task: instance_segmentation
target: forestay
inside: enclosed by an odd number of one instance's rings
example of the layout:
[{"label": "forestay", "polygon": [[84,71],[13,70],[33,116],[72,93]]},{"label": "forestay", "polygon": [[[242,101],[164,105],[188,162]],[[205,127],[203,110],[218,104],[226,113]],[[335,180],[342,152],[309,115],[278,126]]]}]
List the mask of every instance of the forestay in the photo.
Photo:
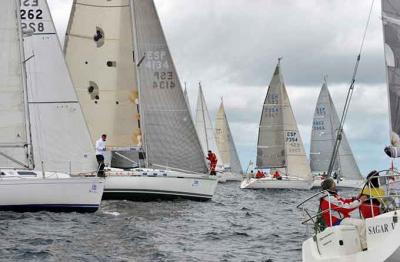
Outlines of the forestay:
[{"label": "forestay", "polygon": [[228,121],[226,115],[224,107],[222,100],[219,109],[216,115],[215,128],[215,137],[217,146],[223,162],[225,165],[229,166],[232,172],[237,174],[241,174],[243,173],[241,165],[237,151],[235,145]]},{"label": "forestay", "polygon": [[257,167],[261,169],[274,168],[285,168],[288,176],[294,176],[306,179],[311,181],[311,172],[309,164],[305,154],[303,145],[292,110],[283,79],[280,68],[279,61],[270,83],[264,103],[260,122],[257,149]]},{"label": "forestay", "polygon": [[21,42],[21,36],[17,19],[19,12],[16,0],[1,0],[0,17],[0,62],[0,136],[0,167],[12,167],[16,168],[27,167],[32,167],[32,163],[30,163],[30,144],[28,136],[27,113],[25,102],[24,74],[22,65],[23,57]]},{"label": "forestay", "polygon": [[[310,151],[310,163],[312,172],[327,172],[335,143],[337,133],[336,133],[340,125],[340,121],[327,86],[326,82],[323,84],[318,98],[313,120]],[[362,179],[362,177],[345,134],[343,131],[342,135],[342,139],[333,171],[348,179]]]},{"label": "forestay", "polygon": [[20,14],[24,33],[24,43],[25,63],[27,75],[27,87],[34,160],[37,169],[41,169],[43,161],[46,171],[73,172],[86,172],[96,170],[96,163],[93,148],[88,131],[63,55],[59,41],[46,0],[23,0],[21,4],[21,10]]},{"label": "forestay", "polygon": [[136,34],[136,42],[137,46],[135,54],[139,84],[141,120],[144,136],[145,149],[147,154],[149,165],[161,165],[203,173],[207,171],[204,157],[186,101],[176,71],[153,1],[145,0],[133,0],[134,27]]},{"label": "forestay", "polygon": [[400,119],[399,115],[400,109],[400,2],[396,0],[382,0],[382,15],[383,25],[384,45],[387,79],[390,112],[391,132],[391,137],[390,135],[392,149],[387,151],[388,154],[393,157],[400,157]]},{"label": "forestay", "polygon": [[197,133],[198,134],[203,151],[203,154],[206,155],[208,154],[208,150],[210,150],[216,154],[218,161],[218,166],[223,166],[225,162],[221,156],[217,146],[216,139],[213,126],[212,125],[210,116],[208,111],[201,85],[199,86],[199,90],[196,108],[195,124]]}]

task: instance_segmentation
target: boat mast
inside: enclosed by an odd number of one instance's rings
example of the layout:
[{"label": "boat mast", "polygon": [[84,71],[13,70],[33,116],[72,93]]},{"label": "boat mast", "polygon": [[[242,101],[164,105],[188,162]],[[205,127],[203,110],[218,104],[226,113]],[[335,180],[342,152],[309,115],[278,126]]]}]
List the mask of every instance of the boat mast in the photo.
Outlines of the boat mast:
[{"label": "boat mast", "polygon": [[353,94],[355,81],[355,77],[356,77],[361,56],[366,36],[367,31],[369,24],[371,16],[374,0],[372,0],[372,1],[368,17],[363,36],[358,55],[356,61],[349,89],[347,95],[339,127],[338,129],[335,143],[330,162],[327,175],[330,176],[333,170],[339,149],[343,134],[343,129],[344,123],[346,119],[349,108],[350,102]]},{"label": "boat mast", "polygon": [[[142,145],[145,152],[145,167],[149,167],[149,162],[147,153],[148,151],[146,140],[146,136],[144,130],[144,126],[143,107],[140,106],[141,97],[140,86],[140,79],[139,68],[142,63],[146,58],[146,54],[143,54],[143,57],[139,57],[138,39],[136,33],[137,33],[136,28],[136,22],[135,13],[134,0],[130,0],[129,2],[131,9],[131,17],[133,44],[133,63],[135,64],[136,74],[136,79],[138,94],[138,101],[137,105],[139,116],[139,129],[141,133]],[[140,165],[140,158],[139,163]]]},{"label": "boat mast", "polygon": [[[288,159],[287,155],[286,140],[287,139],[284,135],[283,137],[284,149],[285,159],[285,163],[283,167],[285,168],[285,175],[288,176],[288,172],[287,157]],[[280,104],[282,109],[283,107],[282,101],[283,96],[282,87],[283,81],[280,81],[281,85],[280,92],[280,97],[281,102]],[[279,77],[280,79],[281,77],[281,68],[280,63],[283,58],[284,57],[279,57],[278,59]],[[282,114],[282,124],[283,128],[285,125],[284,123],[285,121],[284,114]],[[283,129],[284,132],[284,128]],[[287,134],[286,135],[287,137]]]},{"label": "boat mast", "polygon": [[205,135],[206,143],[206,150],[208,153],[209,147],[207,132],[206,122],[205,120],[204,107],[203,103],[204,97],[202,90],[201,82],[199,82],[199,92],[200,90],[199,94],[201,99],[201,106],[203,122]]},{"label": "boat mast", "polygon": [[26,62],[33,57],[33,56],[26,59],[24,49],[23,38],[24,32],[22,31],[22,27],[20,13],[20,0],[15,0],[16,6],[17,27],[19,42],[19,46],[21,58],[21,62],[22,66],[21,68],[22,72],[22,77],[24,102],[25,116],[25,123],[27,138],[27,150],[28,166],[24,166],[30,169],[34,169],[35,167],[34,159],[33,155],[32,140],[31,127],[29,107],[28,100],[27,79]]}]

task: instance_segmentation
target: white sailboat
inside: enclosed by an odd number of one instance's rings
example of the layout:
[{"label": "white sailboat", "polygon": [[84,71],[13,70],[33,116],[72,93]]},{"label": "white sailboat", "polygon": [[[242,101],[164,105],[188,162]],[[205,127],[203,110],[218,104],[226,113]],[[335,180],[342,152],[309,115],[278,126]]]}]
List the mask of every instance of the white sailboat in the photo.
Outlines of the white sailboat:
[{"label": "white sailboat", "polygon": [[[263,178],[256,178],[249,176],[242,181],[241,188],[249,188],[253,189],[264,188],[276,188],[285,189],[289,188],[298,189],[310,189],[312,185],[312,179],[310,167],[305,153],[301,137],[294,117],[281,72],[279,60],[269,86],[267,94],[264,103],[260,122],[257,147],[257,158],[256,165],[259,170],[270,169],[270,174]],[[272,177],[277,171],[281,174],[279,179]]]},{"label": "white sailboat", "polygon": [[[324,178],[323,174],[327,173],[337,134],[336,133],[340,125],[340,121],[325,80],[322,86],[318,99],[314,115],[312,128],[310,152],[310,162],[311,170],[314,175],[314,182],[313,187],[319,187]],[[343,132],[341,142],[334,169],[332,174],[337,182],[337,188],[361,188],[364,183],[363,178],[358,167],[347,139]]]},{"label": "white sailboat", "polygon": [[[64,51],[89,128],[93,142],[103,133],[108,134],[108,146],[112,155],[111,166],[130,170],[116,170],[107,172],[104,199],[127,199],[136,200],[158,198],[174,198],[179,197],[202,200],[211,199],[216,189],[216,179],[206,175],[207,168],[189,111],[162,29],[153,1],[145,0],[74,0],[67,32]],[[144,168],[131,169],[134,162]]]},{"label": "white sailboat", "polygon": [[93,150],[83,116],[72,85],[46,1],[22,1],[22,7],[19,0],[4,0],[0,12],[0,48],[1,52],[0,81],[0,210],[27,211],[38,211],[42,210],[61,211],[95,212],[99,207],[105,182],[98,178],[73,178],[68,174],[92,172],[96,170]]},{"label": "white sailboat", "polygon": [[[308,211],[308,219],[302,223],[311,222],[317,230],[314,233],[312,237],[303,242],[302,249],[303,262],[332,261],[332,262],[351,261],[363,261],[367,262],[371,261],[400,262],[400,227],[399,222],[400,200],[400,174],[391,169],[381,173],[379,179],[380,189],[384,190],[384,194],[376,194],[381,196],[374,198],[380,201],[380,207],[371,207],[371,216],[366,217],[364,220],[366,231],[366,236],[367,250],[362,250],[360,245],[359,234],[355,227],[350,225],[338,225],[321,230],[316,227],[317,223],[316,218],[321,215],[319,211],[314,215],[307,207],[309,200],[318,203],[322,192],[308,199],[298,206]],[[382,0],[382,15],[384,42],[384,48],[386,67],[392,133],[391,140],[398,134],[397,124],[399,120],[399,86],[400,81],[398,77],[400,70],[400,2],[396,0]],[[394,142],[392,145],[394,150],[399,149]],[[371,202],[367,202],[363,204],[371,204]]]},{"label": "white sailboat", "polygon": [[215,126],[215,138],[222,162],[224,163],[224,175],[227,181],[241,181],[243,172],[237,151],[235,145],[233,138],[225,112],[223,101],[222,100],[219,109],[216,115]]},{"label": "white sailboat", "polygon": [[224,168],[224,164],[223,162],[217,146],[215,136],[214,129],[212,125],[210,116],[207,107],[201,85],[199,82],[199,90],[196,108],[195,125],[197,133],[199,137],[204,156],[207,156],[209,149],[216,155],[218,161],[216,169],[217,173],[218,182],[222,183],[227,181],[225,175]]}]

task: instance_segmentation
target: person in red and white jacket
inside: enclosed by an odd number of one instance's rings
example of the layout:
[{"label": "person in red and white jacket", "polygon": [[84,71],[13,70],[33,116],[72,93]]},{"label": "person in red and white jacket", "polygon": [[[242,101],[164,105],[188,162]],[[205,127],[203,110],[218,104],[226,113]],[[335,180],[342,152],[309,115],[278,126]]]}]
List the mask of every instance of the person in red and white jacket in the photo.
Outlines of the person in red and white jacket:
[{"label": "person in red and white jacket", "polygon": [[360,196],[361,197],[346,199],[339,196],[336,190],[336,184],[333,179],[327,177],[321,184],[322,189],[328,191],[330,195],[320,198],[320,206],[322,213],[323,211],[322,217],[327,226],[346,225],[354,225],[357,229],[359,233],[362,249],[366,250],[367,247],[366,242],[366,235],[365,224],[363,220],[355,218],[351,218],[351,212],[357,209],[362,203],[368,199],[368,197],[364,195]]}]

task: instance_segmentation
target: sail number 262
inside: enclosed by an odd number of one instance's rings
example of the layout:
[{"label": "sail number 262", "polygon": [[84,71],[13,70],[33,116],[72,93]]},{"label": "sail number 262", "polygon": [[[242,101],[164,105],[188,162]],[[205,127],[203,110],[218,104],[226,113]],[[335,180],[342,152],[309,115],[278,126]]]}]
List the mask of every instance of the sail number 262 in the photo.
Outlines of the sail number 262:
[{"label": "sail number 262", "polygon": [[39,0],[23,0],[22,3],[22,7],[20,11],[20,16],[22,21],[21,25],[23,30],[29,29],[33,31],[34,33],[37,32],[42,32],[45,30],[44,23],[39,21],[40,22],[34,22],[34,21],[26,23],[25,20],[43,20],[43,10],[39,8],[35,8],[39,6]]}]

